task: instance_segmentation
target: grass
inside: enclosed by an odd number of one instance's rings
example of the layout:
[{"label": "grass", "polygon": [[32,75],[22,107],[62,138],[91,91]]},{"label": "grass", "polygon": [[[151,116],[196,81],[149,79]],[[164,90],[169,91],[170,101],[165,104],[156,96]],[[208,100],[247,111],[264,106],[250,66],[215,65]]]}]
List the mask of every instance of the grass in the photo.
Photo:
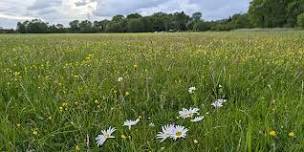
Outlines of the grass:
[{"label": "grass", "polygon": [[[7,151],[117,151],[164,151],[168,152],[205,151],[304,151],[304,122],[303,115],[304,101],[303,97],[304,89],[304,32],[296,31],[274,32],[230,32],[208,33],[183,33],[133,34],[99,34],[33,35],[0,35],[0,150]],[[183,125],[189,129],[187,137],[176,142],[168,140],[162,143],[156,139],[156,135],[160,130],[161,126],[169,123],[175,123]],[[198,107],[205,118],[201,123],[195,123],[178,118],[178,110],[190,107]],[[115,139],[110,139],[101,147],[97,146],[95,140],[101,129],[105,129],[110,126],[116,127]],[[141,117],[141,122],[130,130],[122,126],[125,119],[134,119]],[[221,109],[215,109],[210,105],[216,98],[224,98],[228,100]],[[189,94],[187,89],[194,85],[197,89],[193,95]],[[122,83],[116,80],[120,77],[124,77]],[[155,123],[155,127],[148,127],[151,122]],[[296,136],[288,136],[291,131]],[[121,138],[121,134],[128,138]],[[223,88],[219,89],[220,84]]]}]

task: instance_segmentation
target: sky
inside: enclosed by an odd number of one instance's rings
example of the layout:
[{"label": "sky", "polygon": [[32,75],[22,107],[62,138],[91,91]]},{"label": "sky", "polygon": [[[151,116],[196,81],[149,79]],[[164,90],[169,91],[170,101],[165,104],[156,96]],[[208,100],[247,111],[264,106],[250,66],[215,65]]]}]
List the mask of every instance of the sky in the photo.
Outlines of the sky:
[{"label": "sky", "polygon": [[81,20],[85,19],[96,20],[109,19],[113,16],[119,14],[126,15],[132,13],[139,13],[143,15],[150,15],[156,12],[163,12],[170,13],[183,11],[190,15],[195,12],[202,12],[204,20],[214,20],[226,18],[236,13],[243,13],[247,11],[249,6],[250,0],[0,0],[0,27],[9,28],[15,28],[17,22],[38,18],[51,24],[61,23],[68,26],[69,21],[71,21],[76,19]]}]

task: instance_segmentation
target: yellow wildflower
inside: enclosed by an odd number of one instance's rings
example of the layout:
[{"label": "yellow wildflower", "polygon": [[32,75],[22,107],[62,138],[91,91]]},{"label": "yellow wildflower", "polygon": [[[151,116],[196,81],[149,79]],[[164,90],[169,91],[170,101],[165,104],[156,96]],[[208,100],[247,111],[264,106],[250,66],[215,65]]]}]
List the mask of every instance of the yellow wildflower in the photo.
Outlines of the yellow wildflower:
[{"label": "yellow wildflower", "polygon": [[291,137],[295,137],[295,133],[293,132],[289,132],[288,136]]},{"label": "yellow wildflower", "polygon": [[272,129],[269,133],[270,136],[275,137],[277,136],[277,132],[273,130]]}]

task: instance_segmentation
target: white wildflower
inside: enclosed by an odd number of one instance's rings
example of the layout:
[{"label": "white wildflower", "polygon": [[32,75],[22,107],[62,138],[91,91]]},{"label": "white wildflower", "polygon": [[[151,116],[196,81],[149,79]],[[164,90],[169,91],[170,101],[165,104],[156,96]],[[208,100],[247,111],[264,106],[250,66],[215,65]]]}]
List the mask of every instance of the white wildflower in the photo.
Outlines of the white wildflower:
[{"label": "white wildflower", "polygon": [[166,125],[162,127],[162,131],[157,134],[157,139],[158,139],[162,140],[159,142],[162,142],[166,140],[167,138],[172,137],[174,132],[175,126],[176,125],[171,124],[170,125]]},{"label": "white wildflower", "polygon": [[218,99],[214,101],[211,105],[215,108],[221,108],[223,106],[223,102],[224,103],[228,100],[224,99]]},{"label": "white wildflower", "polygon": [[196,91],[196,87],[190,87],[188,90],[189,93],[192,94]]},{"label": "white wildflower", "polygon": [[172,125],[166,125],[162,127],[162,131],[157,134],[157,138],[162,140],[159,142],[162,142],[169,138],[173,139],[174,140],[180,139],[181,138],[185,138],[187,134],[188,130],[188,129],[183,126],[178,125],[174,125],[170,124]]},{"label": "white wildflower", "polygon": [[203,120],[204,118],[204,116],[199,116],[197,117],[196,117],[192,119],[191,118],[191,122],[198,122]]},{"label": "white wildflower", "polygon": [[119,82],[123,81],[123,77],[120,77],[116,80]]},{"label": "white wildflower", "polygon": [[174,127],[176,128],[173,130],[173,134],[172,138],[175,140],[179,139],[180,138],[185,138],[187,134],[188,130],[188,129],[183,126],[178,125]]},{"label": "white wildflower", "polygon": [[152,121],[149,125],[149,127],[155,127],[155,125]]},{"label": "white wildflower", "polygon": [[133,126],[137,124],[140,120],[139,118],[135,120],[126,120],[123,125],[124,126],[128,126],[129,130],[131,130],[131,126]]},{"label": "white wildflower", "polygon": [[199,109],[197,108],[192,108],[192,107],[188,109],[184,108],[180,111],[179,112],[180,117],[184,119],[188,118],[192,118],[194,114],[198,114]]},{"label": "white wildflower", "polygon": [[99,135],[95,138],[98,146],[102,146],[105,142],[107,139],[115,138],[115,137],[111,135],[117,130],[114,128],[110,127],[106,130],[101,130],[101,133],[103,133]]}]

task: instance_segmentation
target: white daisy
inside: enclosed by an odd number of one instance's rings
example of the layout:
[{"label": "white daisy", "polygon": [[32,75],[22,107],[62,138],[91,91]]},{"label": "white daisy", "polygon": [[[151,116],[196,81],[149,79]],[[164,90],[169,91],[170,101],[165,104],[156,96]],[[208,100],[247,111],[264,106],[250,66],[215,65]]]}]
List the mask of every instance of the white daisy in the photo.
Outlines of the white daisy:
[{"label": "white daisy", "polygon": [[204,118],[204,116],[199,116],[197,117],[196,117],[192,119],[191,118],[191,122],[198,122],[203,120]]},{"label": "white daisy", "polygon": [[223,106],[223,103],[218,101],[214,101],[211,105],[215,108],[219,108]]},{"label": "white daisy", "polygon": [[106,130],[101,130],[101,133],[103,133],[99,135],[95,138],[98,146],[102,146],[105,142],[107,139],[115,138],[115,137],[111,135],[117,130],[114,128],[110,127]]},{"label": "white daisy", "polygon": [[162,142],[169,138],[174,139],[172,140],[176,140],[180,138],[185,138],[187,134],[188,130],[188,129],[183,126],[170,124],[171,125],[166,125],[162,127],[162,131],[157,134],[157,138],[162,140],[159,142]]},{"label": "white daisy", "polygon": [[162,131],[157,134],[157,139],[161,139],[160,143],[161,142],[162,142],[166,140],[167,138],[172,137],[175,129],[175,125],[171,124],[170,125],[166,125],[162,127]]},{"label": "white daisy", "polygon": [[172,137],[170,138],[174,138],[172,139],[176,140],[180,138],[185,138],[187,134],[188,130],[188,129],[183,126],[177,125],[176,125],[174,130],[173,131]]},{"label": "white daisy", "polygon": [[124,126],[128,126],[129,130],[131,130],[131,126],[135,125],[141,120],[139,119],[134,120],[136,121],[132,120],[126,120],[123,125]]},{"label": "white daisy", "polygon": [[190,87],[188,90],[189,93],[192,94],[196,91],[196,87]]},{"label": "white daisy", "polygon": [[228,101],[225,99],[217,99],[218,101],[224,103]]},{"label": "white daisy", "polygon": [[179,112],[180,117],[184,119],[193,117],[194,114],[198,114],[199,109],[197,108],[192,108],[192,107],[188,109],[184,108],[180,111]]},{"label": "white daisy", "polygon": [[221,108],[223,106],[223,102],[224,103],[228,100],[224,99],[218,99],[214,101],[211,105],[215,108]]},{"label": "white daisy", "polygon": [[119,82],[123,81],[123,77],[120,77],[116,80]]}]

